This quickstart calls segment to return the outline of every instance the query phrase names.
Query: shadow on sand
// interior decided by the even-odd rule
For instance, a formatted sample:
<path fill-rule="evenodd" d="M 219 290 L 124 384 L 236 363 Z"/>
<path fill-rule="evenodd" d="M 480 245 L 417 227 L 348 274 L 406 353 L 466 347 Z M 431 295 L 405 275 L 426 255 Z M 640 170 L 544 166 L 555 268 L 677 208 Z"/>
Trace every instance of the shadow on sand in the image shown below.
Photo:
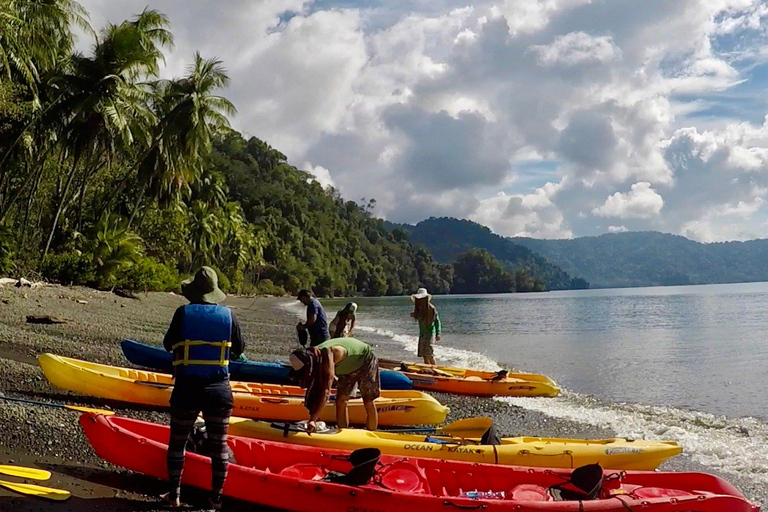
<path fill-rule="evenodd" d="M 74 487 L 89 487 L 84 482 L 127 493 L 143 496 L 145 498 L 115 497 L 105 498 L 101 497 L 83 498 L 74 496 L 65 502 L 58 503 L 29 497 L 11 498 L 0 497 L 0 511 L 37 512 L 37 511 L 74 512 L 106 511 L 113 512 L 149 512 L 169 510 L 154 498 L 167 491 L 167 484 L 160 480 L 126 470 L 85 467 L 72 464 L 48 464 L 40 463 L 39 467 L 75 480 Z M 195 511 L 208 505 L 209 492 L 199 489 L 185 486 L 182 491 L 183 501 L 188 504 L 181 511 Z M 241 512 L 264 512 L 270 510 L 247 502 L 227 499 L 225 503 L 226 509 Z M 74 489 L 72 494 L 80 494 Z"/>

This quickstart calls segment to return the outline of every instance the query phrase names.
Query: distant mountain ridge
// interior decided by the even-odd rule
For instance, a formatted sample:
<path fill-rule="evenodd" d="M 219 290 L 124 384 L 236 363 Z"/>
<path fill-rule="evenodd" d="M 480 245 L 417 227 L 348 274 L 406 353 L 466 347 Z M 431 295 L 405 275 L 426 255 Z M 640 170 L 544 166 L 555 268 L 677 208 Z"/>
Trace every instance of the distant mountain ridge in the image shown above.
<path fill-rule="evenodd" d="M 578 275 L 588 280 L 593 288 L 702 284 L 768 281 L 768 239 L 739 242 L 700 243 L 678 235 L 647 231 L 620 233 L 561 240 L 544 240 L 518 237 L 508 239 L 540 254 L 569 273 Z"/>
<path fill-rule="evenodd" d="M 509 269 L 524 268 L 534 276 L 543 279 L 548 290 L 557 290 L 589 287 L 589 283 L 579 278 L 580 274 L 570 274 L 532 249 L 495 234 L 488 228 L 475 222 L 446 217 L 438 218 L 433 217 L 414 225 L 389 223 L 390 229 L 401 228 L 407 231 L 412 244 L 426 248 L 440 263 L 454 263 L 458 257 L 474 248 L 485 249 Z"/>

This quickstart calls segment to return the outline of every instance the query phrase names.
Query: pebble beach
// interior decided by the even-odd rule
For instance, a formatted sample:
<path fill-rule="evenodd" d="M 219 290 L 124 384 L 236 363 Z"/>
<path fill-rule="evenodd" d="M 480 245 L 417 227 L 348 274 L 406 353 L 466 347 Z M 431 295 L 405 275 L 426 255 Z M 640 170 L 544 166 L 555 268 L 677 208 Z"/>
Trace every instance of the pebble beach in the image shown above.
<path fill-rule="evenodd" d="M 130 338 L 149 343 L 159 344 L 176 307 L 187 302 L 179 295 L 159 293 L 141 294 L 135 299 L 120 297 L 112 293 L 76 287 L 46 286 L 17 288 L 8 284 L 0 289 L 0 392 L 10 396 L 38 400 L 57 401 L 109 409 L 126 416 L 164 423 L 168 421 L 168 414 L 162 410 L 128 408 L 123 404 L 69 394 L 49 385 L 36 363 L 36 356 L 46 352 L 108 364 L 127 366 L 119 345 L 121 339 Z M 48 469 L 54 476 L 45 485 L 70 490 L 73 496 L 66 502 L 52 503 L 0 489 L 0 511 L 28 512 L 47 511 L 99 511 L 132 512 L 162 510 L 156 497 L 166 490 L 162 482 L 112 466 L 96 457 L 77 423 L 77 412 L 1 401 L 0 406 L 0 464 L 16 464 Z M 436 395 L 440 401 L 452 409 L 448 421 L 485 414 L 494 418 L 499 433 L 505 436 L 528 435 L 538 436 L 600 438 L 614 436 L 613 432 L 573 422 L 548 417 L 544 414 L 515 407 L 490 399 Z M 237 311 L 246 341 L 246 354 L 249 359 L 285 360 L 294 346 L 296 315 L 282 305 L 291 299 L 230 297 L 223 303 Z M 768 490 L 730 475 L 721 475 L 736 484 L 752 501 L 768 503 Z M 709 471 L 682 455 L 667 462 L 659 469 L 681 471 Z M 63 324 L 43 325 L 26 323 L 27 315 L 48 315 L 65 320 Z M 205 504 L 206 493 L 185 489 L 183 499 L 193 507 Z M 262 509 L 246 503 L 232 503 L 234 510 L 249 511 Z M 398 356 L 411 360 L 413 356 L 403 352 Z M 365 314 L 362 310 L 358 318 L 364 324 Z"/>

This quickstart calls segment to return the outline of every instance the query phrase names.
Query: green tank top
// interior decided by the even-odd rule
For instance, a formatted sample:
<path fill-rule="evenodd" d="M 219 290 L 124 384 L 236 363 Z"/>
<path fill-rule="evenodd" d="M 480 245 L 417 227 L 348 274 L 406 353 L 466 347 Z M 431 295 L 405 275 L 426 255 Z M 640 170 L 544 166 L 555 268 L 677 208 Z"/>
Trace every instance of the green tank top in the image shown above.
<path fill-rule="evenodd" d="M 345 348 L 347 353 L 346 357 L 340 362 L 335 365 L 335 373 L 338 375 L 346 375 L 358 370 L 372 353 L 371 347 L 366 343 L 353 338 L 336 338 L 324 342 L 316 346 L 317 349 L 330 348 L 336 346 L 341 346 Z"/>

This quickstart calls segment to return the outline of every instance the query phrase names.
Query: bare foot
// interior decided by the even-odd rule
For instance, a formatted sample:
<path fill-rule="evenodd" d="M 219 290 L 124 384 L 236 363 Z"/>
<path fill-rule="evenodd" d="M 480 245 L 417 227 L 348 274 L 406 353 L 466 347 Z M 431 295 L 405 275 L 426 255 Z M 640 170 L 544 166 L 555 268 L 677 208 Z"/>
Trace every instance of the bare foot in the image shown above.
<path fill-rule="evenodd" d="M 171 498 L 170 493 L 166 493 L 159 496 L 165 506 L 169 508 L 181 508 L 181 503 L 179 497 Z"/>

